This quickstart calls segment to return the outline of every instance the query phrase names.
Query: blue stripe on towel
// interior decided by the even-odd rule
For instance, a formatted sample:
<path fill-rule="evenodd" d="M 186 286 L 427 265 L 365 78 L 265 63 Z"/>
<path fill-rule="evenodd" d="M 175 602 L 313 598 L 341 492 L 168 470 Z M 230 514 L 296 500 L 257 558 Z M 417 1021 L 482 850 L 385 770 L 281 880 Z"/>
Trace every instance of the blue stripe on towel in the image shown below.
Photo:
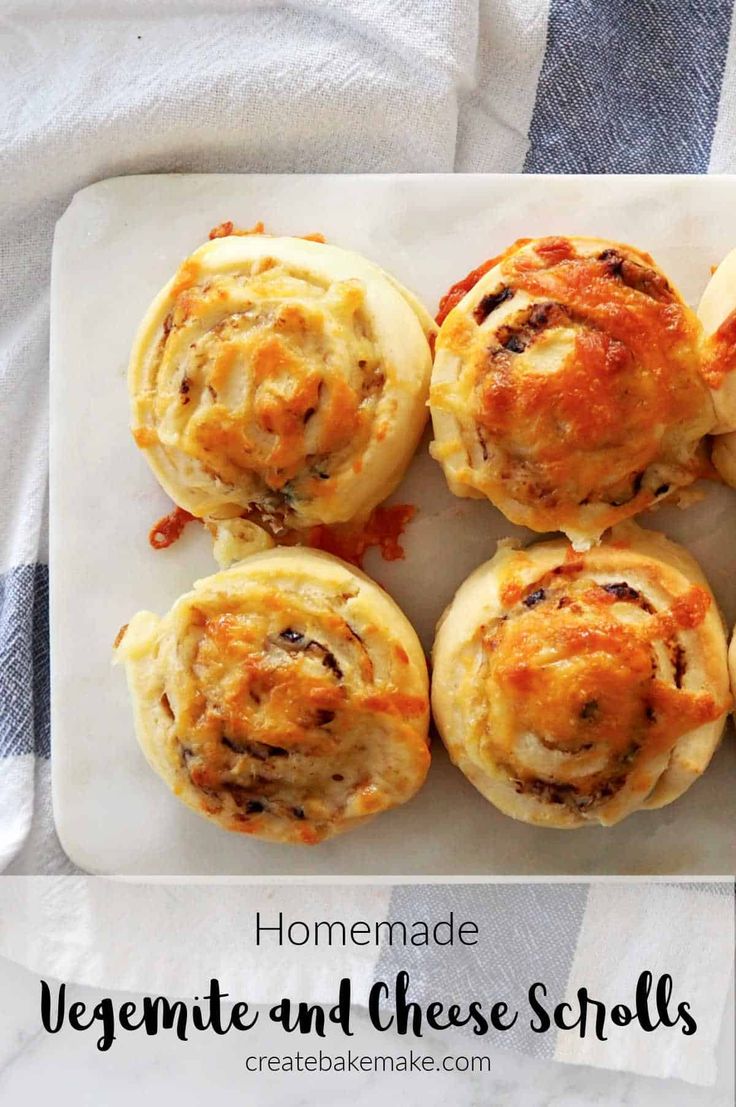
<path fill-rule="evenodd" d="M 613 173 L 707 173 L 729 37 L 734 0 L 551 0 L 546 48 L 529 136 L 530 145 L 525 164 L 525 172 Z"/>
<path fill-rule="evenodd" d="M 45 758 L 50 757 L 49 688 L 48 570 L 45 565 L 24 565 L 10 570 L 0 576 L 0 758 L 32 753 Z"/>
<path fill-rule="evenodd" d="M 587 901 L 587 884 L 512 884 L 449 884 L 396 886 L 392 891 L 387 918 L 393 920 L 423 919 L 432 924 L 454 913 L 456 925 L 465 919 L 477 922 L 480 933 L 477 946 L 455 945 L 451 948 L 390 946 L 383 940 L 374 978 L 392 981 L 401 968 L 410 973 L 410 997 L 427 1003 L 437 999 L 460 1004 L 475 1000 L 483 1001 L 484 1008 L 497 1000 L 505 1000 L 513 1010 L 527 1011 L 527 989 L 537 980 L 545 983 L 554 1002 L 563 999 L 575 953 Z M 520 1017 L 509 1031 L 490 1031 L 489 1041 L 538 1057 L 552 1057 L 555 1046 L 555 1035 L 534 1033 L 527 1017 Z M 472 1033 L 472 1026 L 467 1025 L 464 1033 Z"/>

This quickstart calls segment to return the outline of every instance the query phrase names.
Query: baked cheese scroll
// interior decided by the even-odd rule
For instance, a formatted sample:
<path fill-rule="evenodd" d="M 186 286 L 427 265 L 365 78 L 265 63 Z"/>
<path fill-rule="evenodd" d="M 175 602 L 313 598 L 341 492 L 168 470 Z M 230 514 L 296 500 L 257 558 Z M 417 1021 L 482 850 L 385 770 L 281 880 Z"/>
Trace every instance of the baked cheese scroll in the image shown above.
<path fill-rule="evenodd" d="M 354 253 L 316 241 L 249 233 L 216 238 L 194 252 L 154 300 L 140 327 L 128 366 L 133 434 L 163 488 L 179 506 L 196 516 L 217 519 L 239 516 L 254 508 L 281 524 L 298 528 L 346 521 L 366 515 L 396 487 L 409 463 L 425 425 L 434 324 L 414 296 L 380 268 Z"/>
<path fill-rule="evenodd" d="M 706 378 L 711 386 L 717 421 L 712 433 L 719 434 L 736 431 L 736 250 L 733 250 L 716 269 L 705 290 L 698 306 L 698 315 L 705 333 L 704 370 Z"/>
<path fill-rule="evenodd" d="M 538 531 L 561 530 L 580 548 L 586 548 L 611 526 L 695 480 L 702 468 L 700 440 L 714 425 L 713 404 L 700 370 L 700 329 L 697 318 L 649 256 L 629 246 L 593 238 L 552 237 L 521 240 L 453 288 L 442 303 L 430 399 L 436 441 L 431 448 L 456 496 L 488 497 L 512 521 Z"/>
<path fill-rule="evenodd" d="M 355 827 L 372 816 L 409 800 L 422 785 L 429 766 L 428 729 L 428 678 L 424 655 L 414 630 L 392 599 L 367 577 L 328 554 L 294 547 L 267 550 L 196 583 L 162 619 L 148 611 L 136 614 L 119 639 L 115 658 L 124 662 L 133 703 L 137 737 L 150 764 L 184 804 L 224 828 L 273 841 L 312 844 Z"/>
<path fill-rule="evenodd" d="M 527 549 L 502 548 L 462 584 L 440 623 L 435 641 L 432 701 L 436 724 L 452 759 L 478 790 L 506 815 L 541 826 L 575 828 L 590 824 L 613 825 L 639 809 L 661 807 L 676 799 L 704 772 L 720 739 L 730 703 L 724 628 L 709 586 L 691 555 L 662 536 L 628 523 L 620 524 L 601 545 L 577 554 L 565 540 L 542 542 Z"/>
<path fill-rule="evenodd" d="M 718 421 L 713 431 L 717 436 L 713 443 L 712 460 L 726 483 L 736 487 L 736 401 L 736 249 L 719 265 L 708 284 L 698 307 L 698 314 L 703 326 L 706 339 L 704 349 L 704 371 L 711 388 Z"/>

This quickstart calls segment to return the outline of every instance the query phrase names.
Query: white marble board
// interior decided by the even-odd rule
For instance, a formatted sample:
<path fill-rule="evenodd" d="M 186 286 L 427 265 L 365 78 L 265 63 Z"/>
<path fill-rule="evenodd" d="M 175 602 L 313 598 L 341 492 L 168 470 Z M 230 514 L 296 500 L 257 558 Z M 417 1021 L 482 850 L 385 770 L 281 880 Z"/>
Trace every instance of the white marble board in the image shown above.
<path fill-rule="evenodd" d="M 311 849 L 268 844 L 225 833 L 184 808 L 149 769 L 135 741 L 123 672 L 111 667 L 111 646 L 118 628 L 140 607 L 162 612 L 195 580 L 215 569 L 202 528 L 192 527 L 167 551 L 153 551 L 146 540 L 151 524 L 170 507 L 129 436 L 125 371 L 131 339 L 147 304 L 185 256 L 223 219 L 247 227 L 260 218 L 275 233 L 317 232 L 378 262 L 416 292 L 432 310 L 449 284 L 518 237 L 555 233 L 592 234 L 631 242 L 651 252 L 695 304 L 713 266 L 736 241 L 736 179 L 696 177 L 548 177 L 487 175 L 335 176 L 168 175 L 119 178 L 100 182 L 79 193 L 57 226 L 52 273 L 51 388 L 52 761 L 55 819 L 62 843 L 74 862 L 93 872 L 129 874 L 219 874 L 419 877 L 506 874 L 724 874 L 736 869 L 736 745 L 730 731 L 705 776 L 679 801 L 662 811 L 637 814 L 614 829 L 542 830 L 516 823 L 494 810 L 450 764 L 438 741 L 427 785 L 414 801 L 353 833 Z M 485 502 L 456 500 L 448 493 L 440 469 L 428 456 L 425 441 L 395 499 L 416 503 L 419 514 L 406 533 L 406 561 L 389 563 L 369 557 L 365 567 L 395 595 L 429 648 L 436 619 L 468 572 L 494 552 L 497 539 L 521 532 Z M 736 617 L 736 491 L 706 484 L 706 498 L 686 511 L 667 506 L 646 521 L 688 545 L 708 574 L 730 625 Z"/>

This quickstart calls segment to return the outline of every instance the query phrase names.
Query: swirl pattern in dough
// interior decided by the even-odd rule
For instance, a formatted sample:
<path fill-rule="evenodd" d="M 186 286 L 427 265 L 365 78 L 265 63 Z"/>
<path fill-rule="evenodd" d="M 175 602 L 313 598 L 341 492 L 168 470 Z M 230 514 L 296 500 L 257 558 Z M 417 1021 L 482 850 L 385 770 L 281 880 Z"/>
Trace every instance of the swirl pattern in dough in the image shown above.
<path fill-rule="evenodd" d="M 364 516 L 396 487 L 410 461 L 425 424 L 431 357 L 428 339 L 437 328 L 416 299 L 376 265 L 353 253 L 316 241 L 254 234 L 219 237 L 197 249 L 155 299 L 141 324 L 128 367 L 133 434 L 163 488 L 179 506 L 198 517 L 223 518 L 239 516 L 254 508 L 291 528 L 336 523 Z"/>
<path fill-rule="evenodd" d="M 597 540 L 604 530 L 694 480 L 702 469 L 700 441 L 714 423 L 713 405 L 700 366 L 700 329 L 697 318 L 649 256 L 629 246 L 598 239 L 553 237 L 520 241 L 451 291 L 443 302 L 430 397 L 435 436 L 432 452 L 442 465 L 451 489 L 458 496 L 487 497 L 512 521 L 538 531 L 563 530 L 580 549 Z"/>
<path fill-rule="evenodd" d="M 698 307 L 698 314 L 705 334 L 704 355 L 704 372 L 711 388 L 717 419 L 713 432 L 716 436 L 712 449 L 712 460 L 719 473 L 729 485 L 736 487 L 736 250 L 732 250 L 718 267 L 706 287 Z"/>
<path fill-rule="evenodd" d="M 430 761 L 428 742 L 428 679 L 424 656 L 414 630 L 394 602 L 372 580 L 326 553 L 284 547 L 260 553 L 197 583 L 162 619 L 148 612 L 138 613 L 123 631 L 115 654 L 125 662 L 139 741 L 151 765 L 184 803 L 224 828 L 275 841 L 312 844 L 352 828 L 372 816 L 409 800 L 423 783 Z"/>
<path fill-rule="evenodd" d="M 639 809 L 660 807 L 679 797 L 706 768 L 721 736 L 730 704 L 724 628 L 708 585 L 691 555 L 662 536 L 628 523 L 617 526 L 605 543 L 579 554 L 564 540 L 542 542 L 524 550 L 504 548 L 466 580 L 440 622 L 435 642 L 432 699 L 436 723 L 452 759 L 481 793 L 504 813 L 541 826 L 573 828 L 589 824 L 613 825 Z"/>

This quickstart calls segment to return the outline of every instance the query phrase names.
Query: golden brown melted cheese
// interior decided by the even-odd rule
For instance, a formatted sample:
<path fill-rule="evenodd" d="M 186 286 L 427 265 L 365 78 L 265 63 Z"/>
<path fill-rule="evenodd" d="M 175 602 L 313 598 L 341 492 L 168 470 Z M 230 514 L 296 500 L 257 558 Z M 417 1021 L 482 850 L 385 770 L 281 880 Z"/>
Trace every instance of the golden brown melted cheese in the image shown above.
<path fill-rule="evenodd" d="M 132 354 L 129 374 L 134 438 L 175 503 L 196 516 L 232 517 L 256 506 L 290 526 L 300 527 L 348 520 L 366 514 L 395 487 L 410 459 L 426 419 L 425 405 L 431 361 L 428 340 L 434 325 L 415 299 L 377 267 L 356 255 L 317 241 L 234 233 L 211 240 L 188 259 L 154 302 L 142 324 Z"/>
<path fill-rule="evenodd" d="M 453 758 L 487 797 L 514 817 L 549 825 L 576 826 L 589 821 L 610 824 L 643 806 L 658 806 L 675 798 L 706 765 L 719 738 L 729 703 L 723 630 L 710 590 L 687 555 L 660 536 L 648 535 L 631 526 L 610 543 L 573 558 L 564 542 L 543 543 L 524 551 L 502 551 L 463 585 L 439 628 L 435 651 L 433 701 L 439 729 Z"/>
<path fill-rule="evenodd" d="M 523 601 L 497 628 L 484 628 L 482 647 L 487 653 L 485 676 L 489 706 L 489 741 L 484 750 L 505 763 L 518 782 L 518 790 L 546 788 L 583 807 L 611 794 L 628 777 L 631 784 L 638 768 L 643 770 L 644 790 L 649 791 L 646 757 L 670 751 L 682 734 L 721 715 L 722 707 L 709 693 L 682 689 L 681 683 L 686 657 L 677 642 L 677 624 L 672 611 L 648 614 L 646 600 L 622 581 L 601 585 L 584 578 L 535 589 L 544 593 L 530 606 Z M 553 782 L 542 779 L 516 750 L 519 737 L 538 734 L 543 748 L 571 755 L 567 765 L 561 764 Z M 647 614 L 640 622 L 619 621 L 621 614 L 613 609 L 619 603 L 634 604 Z M 687 602 L 697 604 L 701 622 L 710 597 L 700 588 Z M 669 662 L 664 680 L 660 673 L 658 649 L 662 648 Z"/>
<path fill-rule="evenodd" d="M 732 250 L 715 269 L 704 291 L 698 306 L 698 316 L 702 325 L 705 339 L 703 355 L 704 375 L 710 387 L 716 413 L 716 423 L 712 433 L 722 435 L 736 431 L 736 250 Z"/>
<path fill-rule="evenodd" d="M 429 766 L 427 673 L 416 635 L 397 607 L 375 584 L 329 555 L 293 548 L 261 553 L 196 585 L 162 620 L 143 612 L 132 619 L 117 649 L 126 663 L 135 706 L 138 737 L 152 765 L 186 803 L 224 827 L 272 840 L 314 843 L 358 824 L 362 819 L 408 800 L 421 784 Z"/>
<path fill-rule="evenodd" d="M 700 323 L 650 257 L 628 247 L 599 240 L 559 238 L 520 241 L 484 273 L 447 316 L 440 330 L 430 399 L 436 435 L 433 453 L 441 462 L 455 494 L 488 496 L 513 521 L 538 530 L 561 529 L 583 546 L 616 522 L 640 511 L 655 500 L 694 480 L 703 466 L 698 451 L 701 438 L 714 424 L 712 403 L 700 370 Z"/>

